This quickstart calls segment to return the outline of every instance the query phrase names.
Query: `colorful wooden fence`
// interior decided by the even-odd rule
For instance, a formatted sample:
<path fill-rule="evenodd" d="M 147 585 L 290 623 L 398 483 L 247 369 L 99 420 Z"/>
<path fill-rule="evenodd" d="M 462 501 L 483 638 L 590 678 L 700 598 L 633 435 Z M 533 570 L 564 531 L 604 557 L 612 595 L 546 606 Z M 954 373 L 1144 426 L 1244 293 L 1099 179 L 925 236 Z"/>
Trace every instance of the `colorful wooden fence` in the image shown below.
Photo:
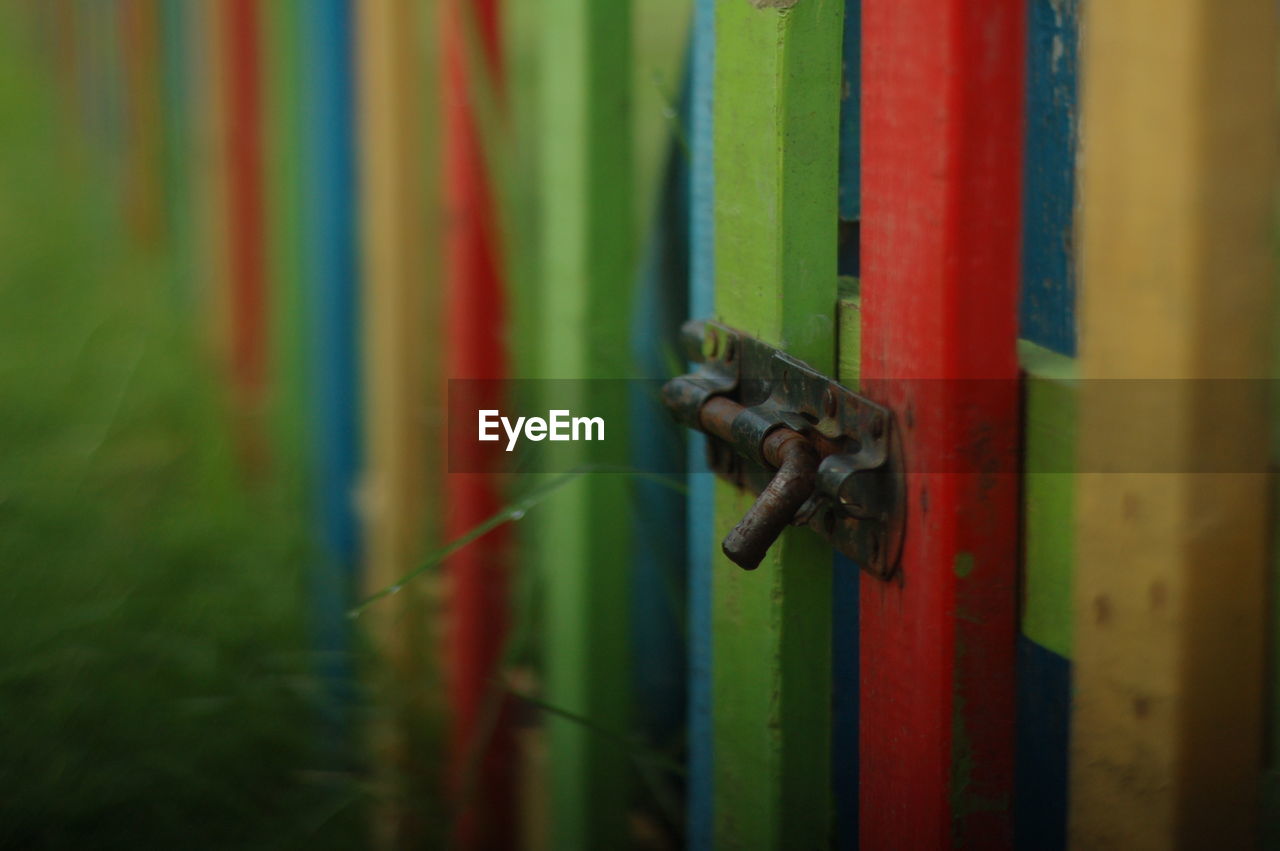
<path fill-rule="evenodd" d="M 689 56 L 667 117 L 642 114 L 635 94 L 651 60 L 632 41 L 645 4 L 442 0 L 33 0 L 22 4 L 78 152 L 115 191 L 133 239 L 170 257 L 175 296 L 227 373 L 230 417 L 248 476 L 286 476 L 315 523 L 314 626 L 327 738 L 337 755 L 362 739 L 352 713 L 361 678 L 381 684 L 374 738 L 378 844 L 403 848 L 440 836 L 460 847 L 731 847 L 1000 848 L 1246 846 L 1259 836 L 1265 709 L 1270 526 L 1273 239 L 1277 57 L 1274 9 L 1253 0 L 1122 0 L 1087 7 L 1076 0 L 689 0 L 666 25 Z M 603 380 L 666 377 L 681 319 L 714 317 L 781 348 L 895 411 L 907 472 L 907 536 L 897 579 L 877 579 L 803 529 L 787 531 L 756 572 L 743 573 L 719 555 L 718 542 L 752 500 L 707 472 L 703 437 L 692 436 L 682 459 L 643 392 L 616 399 Z M 446 451 L 448 381 L 488 380 L 484 406 L 515 404 L 509 377 L 575 380 L 569 401 L 606 417 L 646 479 L 595 469 L 557 490 L 517 529 L 501 523 L 443 560 L 445 581 L 400 585 L 441 544 L 523 515 L 523 481 Z M 415 732 L 434 697 L 423 683 L 442 667 L 449 716 L 445 768 L 424 766 Z M 389 592 L 365 621 L 388 666 L 357 671 L 353 604 Z M 423 824 L 404 790 L 424 772 L 447 793 L 442 825 Z M 647 166 L 638 128 L 673 122 L 660 167 Z M 1161 395 L 1116 393 L 1116 380 L 1155 380 Z M 534 612 L 512 604 L 516 579 L 533 589 Z M 1204 462 L 1223 443 L 1245 448 L 1227 463 Z"/>

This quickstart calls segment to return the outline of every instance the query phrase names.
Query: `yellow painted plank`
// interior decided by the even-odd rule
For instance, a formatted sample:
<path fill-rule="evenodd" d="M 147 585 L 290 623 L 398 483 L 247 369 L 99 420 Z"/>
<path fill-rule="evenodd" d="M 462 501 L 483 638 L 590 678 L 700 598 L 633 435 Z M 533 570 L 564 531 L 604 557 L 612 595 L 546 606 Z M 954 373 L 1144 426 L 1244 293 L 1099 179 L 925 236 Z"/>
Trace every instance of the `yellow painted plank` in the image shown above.
<path fill-rule="evenodd" d="M 1267 556 L 1267 419 L 1263 383 L 1236 384 L 1232 393 L 1199 378 L 1263 378 L 1269 374 L 1272 281 L 1271 242 L 1276 143 L 1276 26 L 1274 4 L 1247 0 L 1114 0 L 1089 5 L 1085 23 L 1083 72 L 1080 462 L 1070 832 L 1077 848 L 1253 847 L 1256 835 L 1258 774 L 1262 759 L 1263 659 Z M 1217 440 L 1237 448 L 1236 471 L 1187 472 Z M 1115 390 L 1117 378 L 1174 379 Z"/>
<path fill-rule="evenodd" d="M 413 568 L 424 555 L 424 542 L 440 530 L 428 527 L 431 513 L 429 483 L 440 481 L 440 416 L 428 417 L 428 405 L 442 397 L 440 370 L 428 368 L 442 360 L 432 341 L 440 341 L 440 287 L 430 285 L 433 230 L 427 226 L 426 200 L 427 168 L 435 160 L 424 155 L 423 113 L 432 103 L 420 95 L 435 88 L 423 77 L 426 66 L 420 27 L 423 8 L 410 0 L 360 0 L 356 2 L 359 178 L 363 342 L 365 459 L 361 503 L 365 545 L 363 579 L 368 593 L 390 586 Z M 384 796 L 374 827 L 380 847 L 406 847 L 423 841 L 416 831 L 412 800 L 401 786 L 421 766 L 415 764 L 409 730 L 422 710 L 423 666 L 427 641 L 422 590 L 415 584 L 370 609 L 366 624 L 379 650 L 378 693 L 384 709 L 373 739 Z"/>

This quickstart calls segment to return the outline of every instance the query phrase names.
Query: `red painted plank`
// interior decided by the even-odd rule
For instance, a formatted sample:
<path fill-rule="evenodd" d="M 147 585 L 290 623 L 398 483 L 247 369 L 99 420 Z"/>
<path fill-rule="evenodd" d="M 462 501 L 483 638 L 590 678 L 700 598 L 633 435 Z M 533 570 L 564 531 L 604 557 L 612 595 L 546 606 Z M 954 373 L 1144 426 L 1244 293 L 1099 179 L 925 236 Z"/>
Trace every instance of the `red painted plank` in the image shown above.
<path fill-rule="evenodd" d="M 864 0 L 863 87 L 862 362 L 864 389 L 896 410 L 908 469 L 909 514 L 900 581 L 888 584 L 863 576 L 861 596 L 861 842 L 867 848 L 1009 847 L 1011 836 L 1017 539 L 1017 326 L 1024 33 L 1024 0 Z"/>
<path fill-rule="evenodd" d="M 262 161 L 261 52 L 257 0 L 225 0 L 219 6 L 224 37 L 221 41 L 227 78 L 223 88 L 224 106 L 227 118 L 223 143 L 227 166 L 227 223 L 232 377 L 241 411 L 252 414 L 261 402 L 266 373 L 266 317 L 264 221 Z"/>
<path fill-rule="evenodd" d="M 492 80 L 500 79 L 498 0 L 448 0 L 442 6 L 444 140 L 444 182 L 446 205 L 446 376 L 450 379 L 500 379 L 506 376 L 505 316 L 498 230 L 492 188 L 485 164 L 476 103 L 482 89 L 470 73 L 477 67 L 486 68 Z M 460 810 L 454 842 L 461 847 L 510 847 L 514 841 L 514 741 L 508 700 L 494 695 L 508 623 L 508 557 L 510 536 L 500 527 L 451 557 L 446 567 L 448 586 L 447 669 L 451 724 L 450 780 L 455 802 Z M 447 540 L 464 535 L 499 510 L 503 498 L 495 477 L 481 473 L 456 473 L 448 475 L 445 526 Z M 501 408 L 497 381 L 482 381 L 467 386 L 475 408 Z M 485 470 L 485 457 L 451 457 L 455 470 Z M 465 441 L 465 452 L 484 452 L 489 448 Z M 476 46 L 485 54 L 468 62 L 469 45 Z"/>

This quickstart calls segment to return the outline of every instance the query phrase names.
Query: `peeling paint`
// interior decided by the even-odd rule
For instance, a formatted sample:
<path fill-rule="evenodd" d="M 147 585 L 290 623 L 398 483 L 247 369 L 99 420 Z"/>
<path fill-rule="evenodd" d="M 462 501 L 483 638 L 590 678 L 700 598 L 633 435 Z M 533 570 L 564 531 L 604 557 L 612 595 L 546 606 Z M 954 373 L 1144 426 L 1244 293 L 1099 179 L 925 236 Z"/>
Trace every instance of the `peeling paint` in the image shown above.
<path fill-rule="evenodd" d="M 801 0 L 750 0 L 751 4 L 758 9 L 788 9 L 796 5 Z"/>

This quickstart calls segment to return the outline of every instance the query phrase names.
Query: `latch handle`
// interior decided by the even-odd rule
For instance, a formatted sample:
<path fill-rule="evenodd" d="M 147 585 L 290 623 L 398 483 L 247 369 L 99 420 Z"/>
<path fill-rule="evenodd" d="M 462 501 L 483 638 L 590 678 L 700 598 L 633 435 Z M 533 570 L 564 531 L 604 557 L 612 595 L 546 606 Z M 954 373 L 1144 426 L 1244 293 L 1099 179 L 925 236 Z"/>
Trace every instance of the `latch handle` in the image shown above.
<path fill-rule="evenodd" d="M 744 516 L 723 541 L 722 550 L 729 559 L 746 570 L 753 570 L 761 563 L 767 551 L 796 516 L 800 509 L 813 495 L 816 485 L 818 456 L 810 442 L 796 432 L 783 427 L 769 434 L 762 449 L 765 459 L 777 471 Z"/>
<path fill-rule="evenodd" d="M 745 515 L 723 541 L 722 550 L 729 559 L 744 569 L 753 570 L 758 567 L 765 554 L 813 494 L 817 483 L 818 455 L 811 442 L 794 430 L 779 426 L 767 431 L 759 447 L 759 454 L 766 464 L 776 472 Z M 698 411 L 700 430 L 729 442 L 744 432 L 738 420 L 749 413 L 741 404 L 724 397 L 708 398 Z"/>

